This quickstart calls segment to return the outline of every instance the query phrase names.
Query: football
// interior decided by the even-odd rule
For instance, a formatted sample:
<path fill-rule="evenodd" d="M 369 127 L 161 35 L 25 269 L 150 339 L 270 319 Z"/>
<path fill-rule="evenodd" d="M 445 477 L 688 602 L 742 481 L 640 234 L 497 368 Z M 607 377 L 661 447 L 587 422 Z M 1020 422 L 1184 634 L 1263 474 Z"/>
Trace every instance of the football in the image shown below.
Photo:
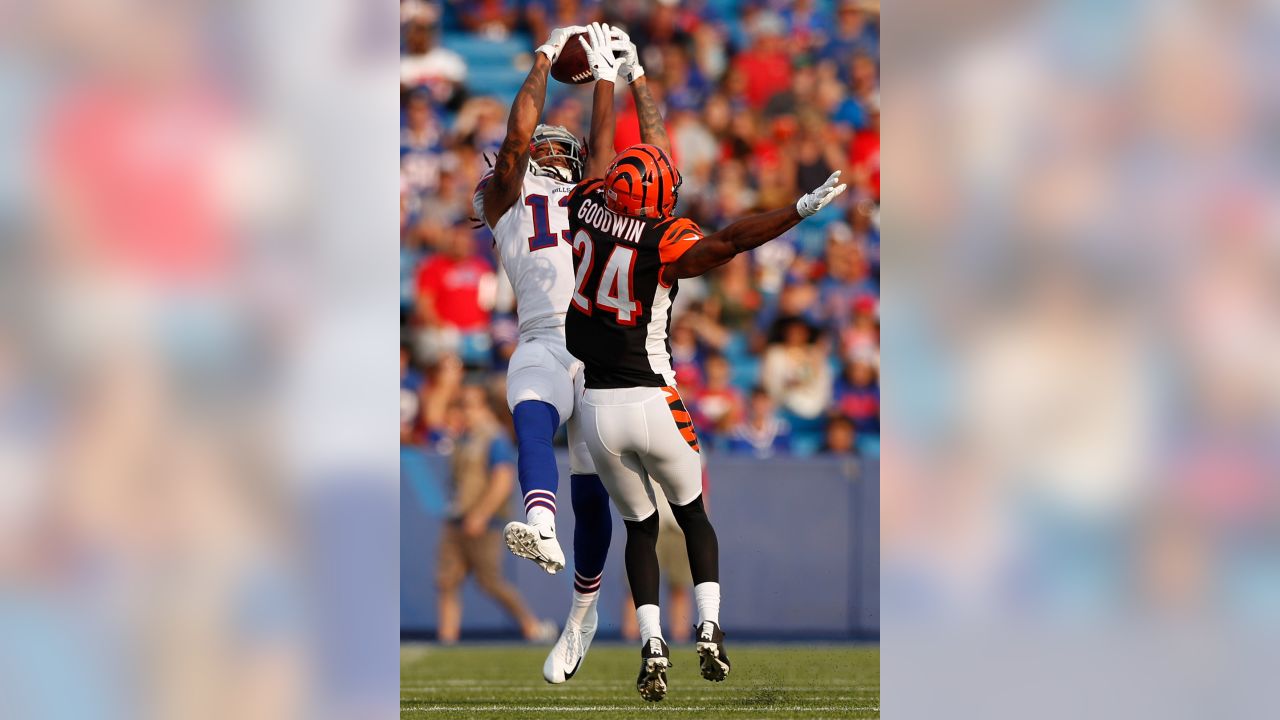
<path fill-rule="evenodd" d="M 551 76 L 562 83 L 571 84 L 584 84 L 593 80 L 586 52 L 579 40 L 586 41 L 587 33 L 579 33 L 568 40 L 556 61 L 552 65 L 550 71 Z"/>

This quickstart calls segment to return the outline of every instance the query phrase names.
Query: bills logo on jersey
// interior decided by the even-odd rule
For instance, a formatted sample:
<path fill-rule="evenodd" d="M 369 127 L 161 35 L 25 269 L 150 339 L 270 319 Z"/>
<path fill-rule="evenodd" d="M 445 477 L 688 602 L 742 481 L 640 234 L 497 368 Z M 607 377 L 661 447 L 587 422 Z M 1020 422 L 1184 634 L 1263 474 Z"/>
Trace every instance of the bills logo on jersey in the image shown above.
<path fill-rule="evenodd" d="M 624 216 L 614 212 L 590 199 L 586 199 L 578 209 L 577 214 L 577 219 L 590 226 L 621 241 L 636 244 L 640 242 L 645 225 L 640 219 Z"/>

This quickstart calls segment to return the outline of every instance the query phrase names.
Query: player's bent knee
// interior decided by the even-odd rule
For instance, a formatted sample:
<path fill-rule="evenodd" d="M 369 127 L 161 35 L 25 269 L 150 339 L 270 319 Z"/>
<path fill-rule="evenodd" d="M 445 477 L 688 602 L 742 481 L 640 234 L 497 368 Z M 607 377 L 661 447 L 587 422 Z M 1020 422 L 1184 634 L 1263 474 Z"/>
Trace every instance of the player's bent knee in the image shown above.
<path fill-rule="evenodd" d="M 628 538 L 633 534 L 642 538 L 652 536 L 655 542 L 658 538 L 658 511 L 656 509 L 643 519 L 631 520 L 623 517 L 622 524 L 626 525 Z"/>
<path fill-rule="evenodd" d="M 682 505 L 678 505 L 674 503 L 669 503 L 673 514 L 677 522 L 683 530 L 687 524 L 705 522 L 709 522 L 704 506 L 702 494 L 700 493 L 691 501 Z"/>
<path fill-rule="evenodd" d="M 624 524 L 626 528 L 629 542 L 633 540 L 643 542 L 650 542 L 656 545 L 659 531 L 659 516 L 655 509 L 646 517 L 642 519 L 632 520 L 624 518 Z"/>

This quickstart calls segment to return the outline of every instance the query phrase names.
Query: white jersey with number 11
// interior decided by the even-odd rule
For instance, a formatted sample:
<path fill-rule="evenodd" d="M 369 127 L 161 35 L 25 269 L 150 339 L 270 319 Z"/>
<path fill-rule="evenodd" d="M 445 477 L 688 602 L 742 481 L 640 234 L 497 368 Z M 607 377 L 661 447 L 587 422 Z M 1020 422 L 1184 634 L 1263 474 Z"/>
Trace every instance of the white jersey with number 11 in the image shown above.
<path fill-rule="evenodd" d="M 563 328 L 574 285 L 573 251 L 568 233 L 569 223 L 565 201 L 575 185 L 530 172 L 525 173 L 519 197 L 491 228 L 497 254 L 516 295 L 518 321 L 521 334 L 549 328 Z M 473 199 L 473 208 L 484 223 L 483 190 L 492 177 L 490 172 L 480 181 Z"/>

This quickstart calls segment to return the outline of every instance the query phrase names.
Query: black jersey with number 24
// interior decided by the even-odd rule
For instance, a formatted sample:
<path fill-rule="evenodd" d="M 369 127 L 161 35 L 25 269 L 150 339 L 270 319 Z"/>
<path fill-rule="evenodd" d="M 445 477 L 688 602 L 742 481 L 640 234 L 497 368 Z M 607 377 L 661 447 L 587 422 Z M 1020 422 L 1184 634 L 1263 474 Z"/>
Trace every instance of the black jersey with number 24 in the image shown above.
<path fill-rule="evenodd" d="M 691 219 L 671 217 L 656 220 L 617 214 L 606 207 L 602 179 L 582 180 L 565 199 L 569 212 L 569 234 L 574 251 L 575 285 L 566 320 L 566 335 L 568 350 L 585 364 L 585 383 L 587 388 L 666 387 L 675 385 L 669 339 L 672 303 L 679 291 L 675 280 L 668 286 L 661 281 L 662 266 L 675 261 L 703 236 L 699 227 Z"/>

